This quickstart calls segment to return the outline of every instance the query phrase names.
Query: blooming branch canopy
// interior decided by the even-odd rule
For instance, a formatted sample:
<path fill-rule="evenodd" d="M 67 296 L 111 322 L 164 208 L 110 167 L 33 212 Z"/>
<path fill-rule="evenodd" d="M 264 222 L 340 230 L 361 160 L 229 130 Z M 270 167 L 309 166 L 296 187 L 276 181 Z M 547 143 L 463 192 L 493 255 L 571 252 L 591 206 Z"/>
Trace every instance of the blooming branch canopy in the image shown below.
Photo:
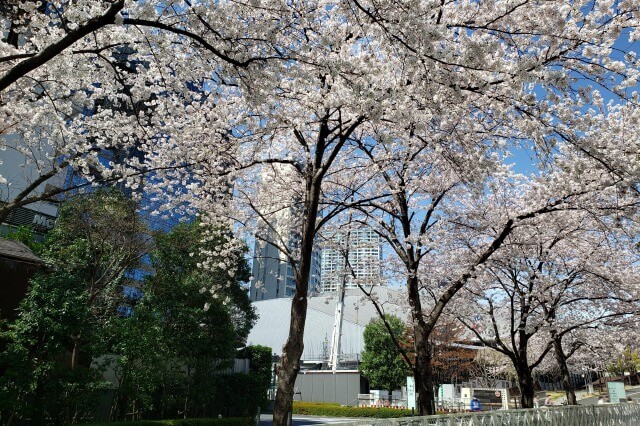
<path fill-rule="evenodd" d="M 514 228 L 534 217 L 561 209 L 601 207 L 615 199 L 611 192 L 625 193 L 625 205 L 632 207 L 636 196 L 639 167 L 637 81 L 640 71 L 633 48 L 639 35 L 636 2 L 518 2 L 511 0 L 446 2 L 442 1 L 353 0 L 289 1 L 260 0 L 251 2 L 211 1 L 128 2 L 107 0 L 88 4 L 75 2 L 47 3 L 40 9 L 19 2 L 3 10 L 7 35 L 0 45 L 0 134 L 19 134 L 14 145 L 0 141 L 43 169 L 71 166 L 88 179 L 127 178 L 133 187 L 147 183 L 160 209 L 199 212 L 205 224 L 236 229 L 238 235 L 266 235 L 284 254 L 295 272 L 296 286 L 290 334 L 281 364 L 274 422 L 283 425 L 291 403 L 302 345 L 312 245 L 326 224 L 349 209 L 399 194 L 418 197 L 405 205 L 412 208 L 445 191 L 450 216 L 458 209 L 486 234 L 477 239 L 468 267 L 445 293 L 452 298 L 481 265 L 497 251 Z M 524 209 L 507 203 L 473 215 L 473 200 L 498 200 L 501 186 L 513 183 L 508 157 L 520 149 L 537 157 L 536 174 L 524 180 L 529 201 Z M 403 228 L 401 246 L 428 244 L 428 236 Z M 103 162 L 98 154 L 106 149 L 127 152 L 122 161 Z M 231 240 L 216 257 L 239 252 Z M 383 174 L 395 166 L 394 179 L 384 181 Z M 427 402 L 420 402 L 421 412 L 429 411 Z M 606 191 L 604 198 L 586 195 Z M 417 277 L 418 268 L 410 268 L 409 275 Z M 448 227 L 436 228 L 445 238 Z"/>

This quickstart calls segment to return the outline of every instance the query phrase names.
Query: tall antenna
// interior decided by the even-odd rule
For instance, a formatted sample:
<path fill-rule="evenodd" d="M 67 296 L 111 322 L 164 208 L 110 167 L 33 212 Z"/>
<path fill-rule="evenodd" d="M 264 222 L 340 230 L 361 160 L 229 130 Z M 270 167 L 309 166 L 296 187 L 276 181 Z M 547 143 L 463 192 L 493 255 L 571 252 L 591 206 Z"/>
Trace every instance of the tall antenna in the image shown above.
<path fill-rule="evenodd" d="M 338 367 L 342 329 L 343 313 L 345 293 L 346 286 L 347 268 L 349 264 L 349 253 L 351 214 L 350 214 L 348 223 L 349 227 L 347 231 L 345 242 L 345 250 L 343 251 L 344 263 L 344 268 L 342 272 L 342 278 L 339 286 L 334 317 L 334 322 L 331 341 L 331 350 L 328 364 L 334 375 L 336 372 Z"/>

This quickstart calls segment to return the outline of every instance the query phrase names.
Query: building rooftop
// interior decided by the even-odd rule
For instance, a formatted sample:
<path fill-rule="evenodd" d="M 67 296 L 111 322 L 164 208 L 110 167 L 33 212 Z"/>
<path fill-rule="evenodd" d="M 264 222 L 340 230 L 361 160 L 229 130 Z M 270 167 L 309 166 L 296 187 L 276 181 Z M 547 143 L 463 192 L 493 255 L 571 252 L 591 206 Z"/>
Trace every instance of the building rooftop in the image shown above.
<path fill-rule="evenodd" d="M 8 258 L 30 263 L 35 263 L 40 264 L 44 263 L 42 259 L 35 255 L 26 245 L 22 243 L 17 241 L 0 238 L 0 257 Z"/>
<path fill-rule="evenodd" d="M 328 355 L 334 321 L 337 293 L 324 293 L 308 299 L 307 321 L 305 327 L 303 361 L 312 362 L 324 362 Z M 291 305 L 291 298 L 282 298 L 253 302 L 259 318 L 247 339 L 248 344 L 256 344 L 271 347 L 274 354 L 281 354 L 289 332 Z M 364 349 L 363 331 L 366 325 L 373 319 L 379 317 L 373 305 L 359 289 L 346 290 L 343 317 L 341 351 L 343 360 L 357 360 Z M 405 298 L 402 290 L 377 285 L 373 290 L 373 295 L 384 307 L 385 313 L 395 315 L 407 321 L 407 309 L 402 306 L 401 301 Z"/>

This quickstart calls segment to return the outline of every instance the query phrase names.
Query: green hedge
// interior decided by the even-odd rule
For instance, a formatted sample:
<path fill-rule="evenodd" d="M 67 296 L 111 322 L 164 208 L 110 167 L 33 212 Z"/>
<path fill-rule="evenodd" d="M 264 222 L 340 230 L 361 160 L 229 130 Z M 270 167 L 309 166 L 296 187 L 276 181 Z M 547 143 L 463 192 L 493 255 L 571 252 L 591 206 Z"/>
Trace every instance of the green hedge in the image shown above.
<path fill-rule="evenodd" d="M 342 406 L 336 403 L 299 402 L 294 400 L 293 409 L 294 414 L 325 416 L 346 417 L 392 418 L 411 416 L 411 410 L 389 408 L 383 407 L 379 408 L 373 407 L 362 407 Z"/>
<path fill-rule="evenodd" d="M 213 419 L 180 419 L 158 420 L 123 421 L 103 423 L 92 423 L 84 426 L 249 426 L 255 424 L 252 418 L 215 418 Z"/>

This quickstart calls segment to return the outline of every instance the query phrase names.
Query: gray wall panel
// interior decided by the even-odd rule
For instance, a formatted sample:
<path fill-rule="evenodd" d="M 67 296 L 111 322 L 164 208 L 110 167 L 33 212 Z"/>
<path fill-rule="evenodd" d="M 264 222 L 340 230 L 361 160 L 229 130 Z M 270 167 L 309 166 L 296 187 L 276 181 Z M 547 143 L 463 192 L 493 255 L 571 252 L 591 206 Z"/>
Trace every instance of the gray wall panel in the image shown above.
<path fill-rule="evenodd" d="M 299 400 L 317 402 L 336 402 L 342 404 L 357 404 L 357 397 L 360 392 L 360 374 L 356 372 L 342 373 L 333 374 L 329 372 L 326 373 L 317 373 L 301 374 L 297 376 L 295 388 L 301 393 L 295 396 L 294 400 Z"/>
<path fill-rule="evenodd" d="M 345 375 L 340 375 L 336 377 L 335 396 L 335 401 L 344 404 L 349 404 L 348 389 L 348 384 L 350 380 L 350 377 Z"/>
<path fill-rule="evenodd" d="M 335 375 L 331 374 L 326 374 L 328 375 L 319 376 L 324 378 L 324 383 L 323 402 L 335 402 Z"/>

